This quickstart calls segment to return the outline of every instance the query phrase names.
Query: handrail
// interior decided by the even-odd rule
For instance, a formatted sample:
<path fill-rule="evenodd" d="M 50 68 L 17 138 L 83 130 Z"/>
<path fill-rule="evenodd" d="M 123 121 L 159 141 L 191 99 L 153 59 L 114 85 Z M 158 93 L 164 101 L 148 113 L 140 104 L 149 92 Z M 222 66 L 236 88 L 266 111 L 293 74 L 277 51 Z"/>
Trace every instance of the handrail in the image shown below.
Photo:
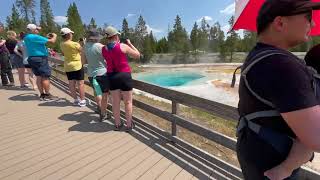
<path fill-rule="evenodd" d="M 180 104 L 207 112 L 230 121 L 237 121 L 239 116 L 236 108 L 223 104 L 198 97 L 184 93 L 173 90 L 136 80 L 133 80 L 134 84 L 133 85 L 134 88 L 154 95 L 171 101 L 172 103 L 171 112 L 164 111 L 147 104 L 138 100 L 134 99 L 133 101 L 133 105 L 148 112 L 153 114 L 166 120 L 170 122 L 172 127 L 171 136 L 172 141 L 183 143 L 177 136 L 177 125 L 208 139 L 209 139 L 217 143 L 234 151 L 236 151 L 236 140 L 227 136 L 202 126 L 187 120 L 179 116 L 179 104 Z M 320 173 L 311 170 L 307 168 L 303 167 L 301 172 L 300 177 L 304 179 L 320 179 Z M 225 162 L 224 166 L 225 166 L 237 174 L 239 174 L 239 169 Z M 62 65 L 64 62 L 61 60 L 50 57 L 49 61 L 55 64 Z M 63 75 L 66 74 L 62 71 L 55 69 L 56 72 Z M 90 85 L 89 81 L 85 81 L 85 84 Z M 205 156 L 207 154 L 201 153 Z"/>

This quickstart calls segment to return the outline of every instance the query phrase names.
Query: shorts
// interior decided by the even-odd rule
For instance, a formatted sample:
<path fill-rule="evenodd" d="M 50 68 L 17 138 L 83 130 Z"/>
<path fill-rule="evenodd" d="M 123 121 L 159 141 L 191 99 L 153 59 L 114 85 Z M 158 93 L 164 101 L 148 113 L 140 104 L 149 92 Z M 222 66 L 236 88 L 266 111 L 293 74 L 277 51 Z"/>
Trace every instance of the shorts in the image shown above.
<path fill-rule="evenodd" d="M 84 80 L 84 70 L 82 67 L 80 70 L 76 71 L 66 72 L 66 73 L 68 80 Z"/>
<path fill-rule="evenodd" d="M 107 75 L 104 75 L 100 76 L 96 76 L 96 79 L 103 93 L 107 93 L 109 91 L 110 87 L 110 83 L 108 78 Z M 93 88 L 93 77 L 88 77 L 90 83 Z"/>
<path fill-rule="evenodd" d="M 15 54 L 10 54 L 10 60 L 11 64 L 13 67 L 14 68 L 24 68 L 23 60 L 24 59 L 19 56 Z"/>
<path fill-rule="evenodd" d="M 40 57 L 34 56 L 32 56 L 28 58 L 28 62 L 32 70 L 32 72 L 36 75 L 34 76 L 46 77 L 50 77 L 51 75 L 51 69 L 48 63 L 48 57 L 44 56 Z"/>
<path fill-rule="evenodd" d="M 109 79 L 110 85 L 110 89 L 111 91 L 116 90 L 127 91 L 131 91 L 133 88 L 133 84 L 132 80 L 131 73 L 125 72 L 116 72 L 114 73 L 108 73 L 107 75 Z"/>

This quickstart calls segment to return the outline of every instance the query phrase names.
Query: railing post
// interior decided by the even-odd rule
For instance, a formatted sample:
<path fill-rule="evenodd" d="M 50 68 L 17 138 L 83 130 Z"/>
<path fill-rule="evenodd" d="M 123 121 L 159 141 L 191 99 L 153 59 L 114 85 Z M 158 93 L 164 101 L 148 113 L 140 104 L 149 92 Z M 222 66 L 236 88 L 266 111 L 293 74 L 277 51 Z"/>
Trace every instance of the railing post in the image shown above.
<path fill-rule="evenodd" d="M 178 115 L 179 111 L 179 104 L 177 102 L 173 101 L 172 102 L 172 114 L 174 114 Z M 172 122 L 172 134 L 171 132 L 172 137 L 177 135 L 177 131 L 176 122 L 175 118 Z"/>

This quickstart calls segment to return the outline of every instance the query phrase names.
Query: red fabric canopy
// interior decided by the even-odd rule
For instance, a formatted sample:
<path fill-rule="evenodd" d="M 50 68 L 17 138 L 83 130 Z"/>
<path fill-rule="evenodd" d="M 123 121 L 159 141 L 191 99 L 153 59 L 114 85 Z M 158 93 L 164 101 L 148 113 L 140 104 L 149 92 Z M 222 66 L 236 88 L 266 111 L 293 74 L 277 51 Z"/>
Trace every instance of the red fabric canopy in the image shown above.
<path fill-rule="evenodd" d="M 236 0 L 235 23 L 232 29 L 237 30 L 242 29 L 256 32 L 256 19 L 258 15 L 258 12 L 265 0 Z M 314 21 L 316 25 L 315 26 L 312 30 L 310 35 L 317 36 L 315 35 L 320 35 L 320 10 L 316 10 L 318 11 L 313 11 L 313 21 Z M 312 1 L 319 2 L 320 2 L 320 0 L 314 0 Z"/>

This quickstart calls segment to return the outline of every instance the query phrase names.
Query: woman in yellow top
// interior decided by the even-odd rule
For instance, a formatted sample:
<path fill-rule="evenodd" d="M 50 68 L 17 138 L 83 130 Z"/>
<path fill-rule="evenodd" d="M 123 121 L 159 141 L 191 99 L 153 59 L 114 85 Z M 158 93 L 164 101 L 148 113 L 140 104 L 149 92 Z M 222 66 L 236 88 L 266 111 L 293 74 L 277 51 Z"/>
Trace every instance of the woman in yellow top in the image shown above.
<path fill-rule="evenodd" d="M 73 35 L 74 32 L 72 31 L 68 28 L 62 28 L 60 32 L 63 39 L 63 41 L 60 45 L 62 52 L 64 55 L 64 68 L 69 81 L 69 86 L 71 95 L 74 99 L 74 104 L 79 106 L 82 107 L 86 106 L 85 94 L 84 89 L 84 72 L 83 67 L 81 61 L 81 56 L 80 54 L 82 49 L 79 43 L 72 41 Z M 79 93 L 80 95 L 80 99 L 78 99 L 76 92 L 76 84 L 78 84 Z"/>

